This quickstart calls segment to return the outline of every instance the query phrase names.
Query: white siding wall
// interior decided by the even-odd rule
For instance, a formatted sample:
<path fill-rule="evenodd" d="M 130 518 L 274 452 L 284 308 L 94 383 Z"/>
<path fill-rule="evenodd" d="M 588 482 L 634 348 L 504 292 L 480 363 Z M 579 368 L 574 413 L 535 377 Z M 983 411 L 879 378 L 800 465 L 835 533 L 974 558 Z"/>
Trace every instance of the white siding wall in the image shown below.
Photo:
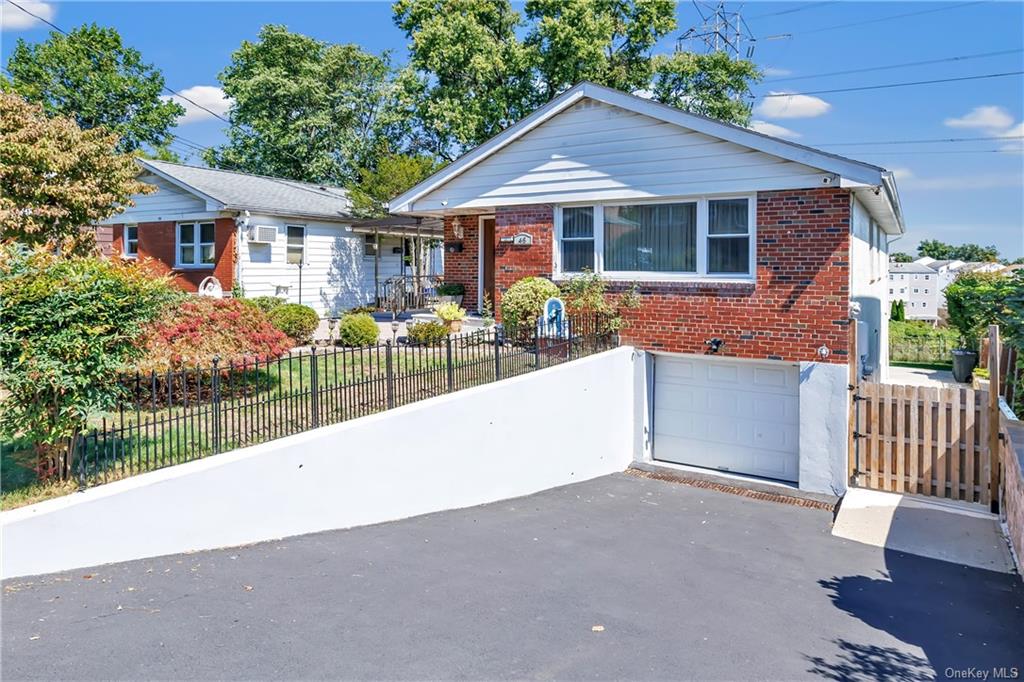
<path fill-rule="evenodd" d="M 120 223 L 131 223 L 178 220 L 186 218 L 212 217 L 218 214 L 208 213 L 205 201 L 152 174 L 142 174 L 139 179 L 156 187 L 158 191 L 147 195 L 133 195 L 135 206 L 104 221 L 105 224 Z"/>
<path fill-rule="evenodd" d="M 455 209 L 506 205 L 693 195 L 697 194 L 814 187 L 822 185 L 822 171 L 684 129 L 668 123 L 591 100 L 585 100 L 533 130 L 501 151 L 414 203 L 417 210 Z"/>
<path fill-rule="evenodd" d="M 886 237 L 877 224 L 871 220 L 867 210 L 858 200 L 852 199 L 852 219 L 850 252 L 851 300 L 860 306 L 859 319 L 866 323 L 868 335 L 868 363 L 876 368 L 876 377 L 882 381 L 888 378 L 888 324 L 890 309 L 887 274 L 888 249 Z M 860 348 L 859 353 L 863 355 L 866 349 Z"/>
<path fill-rule="evenodd" d="M 272 244 L 250 243 L 243 232 L 239 250 L 241 273 L 240 280 L 247 297 L 264 296 L 280 296 L 312 307 L 323 316 L 335 315 L 355 306 L 372 303 L 374 295 L 374 257 L 364 255 L 365 234 L 350 232 L 345 224 L 310 221 L 290 221 L 280 217 L 250 216 L 250 225 L 275 225 L 278 229 L 277 240 Z M 389 277 L 403 273 L 401 249 L 402 241 L 400 237 L 382 236 L 379 277 L 382 284 Z M 288 224 L 306 226 L 306 257 L 302 272 L 301 302 L 299 296 L 299 267 L 286 262 L 287 228 Z M 443 267 L 439 263 L 433 272 L 440 273 Z M 434 249 L 436 258 L 442 249 Z"/>

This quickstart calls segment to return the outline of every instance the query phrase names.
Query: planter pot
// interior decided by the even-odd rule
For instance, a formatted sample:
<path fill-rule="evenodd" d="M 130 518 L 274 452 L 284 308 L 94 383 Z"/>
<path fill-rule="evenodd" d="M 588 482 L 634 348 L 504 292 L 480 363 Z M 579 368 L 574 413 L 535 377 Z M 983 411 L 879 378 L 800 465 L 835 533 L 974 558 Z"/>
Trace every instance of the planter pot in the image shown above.
<path fill-rule="evenodd" d="M 451 333 L 459 333 L 461 330 L 463 322 L 462 320 L 453 320 L 448 322 L 448 326 Z"/>
<path fill-rule="evenodd" d="M 463 299 L 463 295 L 441 295 L 437 297 L 438 303 L 454 303 L 461 306 Z"/>
<path fill-rule="evenodd" d="M 964 383 L 970 381 L 972 371 L 977 367 L 978 361 L 978 353 L 974 351 L 963 349 L 956 349 L 952 351 L 952 371 L 954 378 L 957 382 Z"/>

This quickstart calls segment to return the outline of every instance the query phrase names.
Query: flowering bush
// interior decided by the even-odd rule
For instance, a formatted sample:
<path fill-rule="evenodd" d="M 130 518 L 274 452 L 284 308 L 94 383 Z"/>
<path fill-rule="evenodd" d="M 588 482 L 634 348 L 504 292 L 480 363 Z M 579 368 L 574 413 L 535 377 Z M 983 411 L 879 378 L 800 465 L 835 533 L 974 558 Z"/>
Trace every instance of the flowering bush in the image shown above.
<path fill-rule="evenodd" d="M 217 356 L 222 367 L 235 363 L 264 361 L 278 357 L 290 350 L 292 342 L 286 335 L 272 325 L 263 312 L 237 299 L 218 299 L 206 297 L 190 297 L 179 305 L 166 311 L 148 330 L 142 345 L 145 354 L 137 367 L 143 371 L 165 371 L 184 367 L 209 366 Z"/>
<path fill-rule="evenodd" d="M 520 280 L 511 285 L 501 298 L 501 311 L 502 319 L 506 326 L 513 328 L 532 329 L 535 325 L 538 317 L 542 314 L 544 305 L 548 298 L 559 296 L 559 287 L 549 280 L 538 277 L 528 277 Z"/>

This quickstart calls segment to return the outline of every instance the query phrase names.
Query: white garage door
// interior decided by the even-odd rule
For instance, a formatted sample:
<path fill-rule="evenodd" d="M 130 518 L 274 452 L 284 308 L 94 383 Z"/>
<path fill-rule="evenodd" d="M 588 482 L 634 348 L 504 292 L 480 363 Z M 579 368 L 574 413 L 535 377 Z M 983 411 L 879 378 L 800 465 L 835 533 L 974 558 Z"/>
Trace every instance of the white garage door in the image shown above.
<path fill-rule="evenodd" d="M 799 372 L 796 366 L 778 362 L 751 362 L 723 359 L 655 356 L 654 432 L 653 457 L 658 460 L 711 468 L 794 482 L 798 480 L 799 411 Z"/>

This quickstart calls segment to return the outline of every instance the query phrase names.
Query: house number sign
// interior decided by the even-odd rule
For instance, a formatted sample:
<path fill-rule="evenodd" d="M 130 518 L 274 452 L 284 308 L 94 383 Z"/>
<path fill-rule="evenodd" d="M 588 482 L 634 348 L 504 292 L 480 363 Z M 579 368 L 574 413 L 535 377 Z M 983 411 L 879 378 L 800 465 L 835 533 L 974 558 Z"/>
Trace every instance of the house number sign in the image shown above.
<path fill-rule="evenodd" d="M 504 243 L 509 243 L 515 246 L 531 246 L 533 243 L 533 237 L 531 233 L 521 232 L 512 236 L 502 237 L 500 241 Z"/>

